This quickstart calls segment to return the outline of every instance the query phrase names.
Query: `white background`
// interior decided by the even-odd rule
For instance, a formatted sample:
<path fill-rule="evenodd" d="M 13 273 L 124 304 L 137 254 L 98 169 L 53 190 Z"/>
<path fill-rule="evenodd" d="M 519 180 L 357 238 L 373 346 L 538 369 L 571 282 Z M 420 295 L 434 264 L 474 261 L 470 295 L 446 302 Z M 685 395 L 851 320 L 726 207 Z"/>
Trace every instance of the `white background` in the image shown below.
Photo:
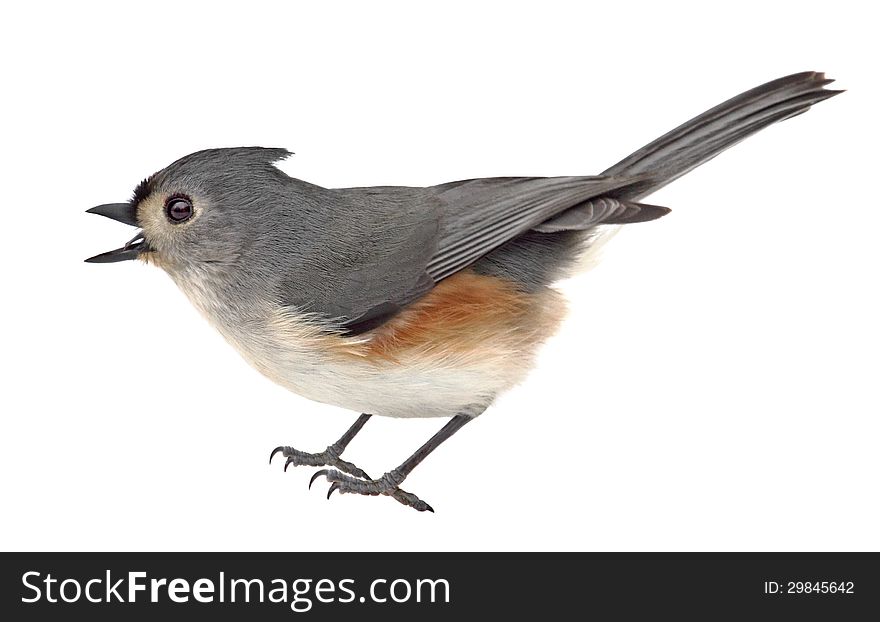
<path fill-rule="evenodd" d="M 0 549 L 315 550 L 880 550 L 878 340 L 877 84 L 874 21 L 854 3 L 738 3 L 725 14 L 700 3 L 436 4 L 247 3 L 241 6 L 155 2 L 135 8 L 123 3 L 32 3 L 0 14 L 3 197 L 2 414 Z M 436 515 L 415 513 L 386 498 L 324 497 L 326 484 L 305 489 L 311 470 L 267 465 L 268 453 L 278 443 L 316 451 L 336 439 L 357 414 L 305 401 L 260 377 L 215 333 L 160 270 L 136 263 L 87 266 L 81 259 L 122 244 L 133 230 L 82 211 L 98 203 L 126 200 L 137 181 L 188 152 L 216 146 L 286 146 L 297 153 L 282 166 L 291 175 L 327 186 L 394 184 L 421 185 L 477 176 L 592 174 L 713 104 L 768 80 L 801 70 L 825 70 L 849 91 L 736 147 L 650 198 L 674 211 L 661 221 L 628 227 L 609 244 L 601 267 L 564 285 L 572 300 L 570 317 L 529 378 L 423 463 L 404 484 L 437 508 Z M 374 474 L 397 465 L 442 424 L 439 420 L 398 421 L 372 419 L 345 455 Z"/>

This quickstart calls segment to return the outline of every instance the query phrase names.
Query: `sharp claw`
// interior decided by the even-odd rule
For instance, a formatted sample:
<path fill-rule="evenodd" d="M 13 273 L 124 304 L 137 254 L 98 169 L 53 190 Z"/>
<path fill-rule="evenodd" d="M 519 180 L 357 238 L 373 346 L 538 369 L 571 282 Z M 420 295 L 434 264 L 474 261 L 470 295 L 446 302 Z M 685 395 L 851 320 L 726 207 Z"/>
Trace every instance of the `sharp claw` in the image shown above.
<path fill-rule="evenodd" d="M 308 488 L 311 489 L 312 485 L 317 478 L 322 475 L 326 476 L 329 470 L 323 469 L 314 473 L 309 482 Z"/>
<path fill-rule="evenodd" d="M 435 513 L 434 509 L 428 504 L 426 502 L 425 506 L 426 504 L 425 510 L 431 512 L 431 513 Z"/>
<path fill-rule="evenodd" d="M 359 469 L 354 469 L 350 474 L 356 477 L 366 480 L 372 480 L 363 470 Z"/>
<path fill-rule="evenodd" d="M 283 446 L 278 446 L 280 447 L 277 447 L 271 452 L 269 460 L 269 464 L 271 465 L 274 457 L 278 452 L 283 451 Z"/>
<path fill-rule="evenodd" d="M 338 482 L 334 482 L 330 488 L 327 494 L 327 498 L 329 501 L 331 494 L 339 488 L 339 484 Z"/>
<path fill-rule="evenodd" d="M 293 459 L 292 457 L 288 457 L 287 461 L 285 463 L 284 468 L 284 472 L 286 472 L 289 466 L 293 461 Z"/>

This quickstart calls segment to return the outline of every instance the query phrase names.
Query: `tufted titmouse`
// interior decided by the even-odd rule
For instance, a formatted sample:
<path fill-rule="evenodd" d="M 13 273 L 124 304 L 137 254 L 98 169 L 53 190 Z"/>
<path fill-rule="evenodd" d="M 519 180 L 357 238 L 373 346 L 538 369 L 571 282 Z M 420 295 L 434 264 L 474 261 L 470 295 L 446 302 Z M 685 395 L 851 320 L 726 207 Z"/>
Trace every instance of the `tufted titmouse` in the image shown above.
<path fill-rule="evenodd" d="M 165 269 L 192 302 L 248 362 L 273 381 L 308 398 L 364 413 L 336 443 L 319 453 L 309 454 L 287 446 L 274 449 L 288 459 L 285 465 L 331 466 L 315 473 L 332 483 L 329 492 L 387 495 L 418 510 L 433 510 L 426 502 L 399 487 L 411 470 L 441 443 L 486 409 L 496 396 L 525 377 L 538 346 L 556 329 L 564 314 L 564 302 L 551 285 L 574 268 L 578 257 L 595 250 L 610 226 L 654 220 L 670 210 L 638 201 L 760 129 L 808 110 L 811 105 L 841 92 L 822 88 L 832 81 L 809 71 L 779 79 L 739 95 L 685 123 L 596 176 L 481 178 L 427 187 L 381 187 L 326 189 L 288 176 L 272 164 L 290 154 L 285 149 L 247 148 L 211 149 L 190 154 L 142 181 L 129 202 L 101 205 L 87 210 L 142 229 L 123 247 L 85 260 L 97 264 L 139 258 Z M 402 464 L 376 480 L 339 456 L 372 414 L 394 417 L 453 417 L 444 427 Z"/>

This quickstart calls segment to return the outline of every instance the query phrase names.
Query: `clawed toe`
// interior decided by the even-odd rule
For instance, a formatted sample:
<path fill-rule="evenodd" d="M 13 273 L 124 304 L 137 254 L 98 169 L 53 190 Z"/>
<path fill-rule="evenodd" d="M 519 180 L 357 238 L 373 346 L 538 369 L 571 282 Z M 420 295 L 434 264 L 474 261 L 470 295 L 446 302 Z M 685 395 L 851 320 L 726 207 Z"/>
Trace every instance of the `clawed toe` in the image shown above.
<path fill-rule="evenodd" d="M 312 485 L 317 478 L 323 475 L 326 476 L 329 470 L 325 469 L 321 469 L 313 474 L 309 481 L 308 488 L 311 489 Z"/>
<path fill-rule="evenodd" d="M 326 498 L 329 500 L 333 492 L 339 489 L 340 486 L 338 482 L 334 482 L 329 489 L 327 493 Z"/>
<path fill-rule="evenodd" d="M 342 472 L 330 469 L 322 469 L 314 473 L 309 483 L 309 489 L 317 478 L 323 476 L 331 485 L 327 493 L 327 500 L 336 490 L 342 494 L 349 493 L 372 496 L 390 496 L 402 504 L 420 511 L 435 512 L 432 507 L 412 493 L 407 492 L 399 488 L 399 484 L 404 480 L 397 470 L 387 473 L 377 480 L 364 480 L 355 478 Z"/>
<path fill-rule="evenodd" d="M 277 453 L 282 452 L 284 448 L 283 446 L 279 446 L 272 450 L 270 454 L 269 463 L 271 466 L 274 457 Z"/>
<path fill-rule="evenodd" d="M 335 445 L 330 445 L 323 452 L 315 453 L 307 453 L 288 446 L 278 446 L 271 452 L 269 461 L 271 465 L 276 454 L 280 453 L 287 458 L 284 465 L 285 473 L 290 466 L 330 466 L 355 477 L 368 480 L 369 476 L 361 469 L 355 465 L 340 458 L 341 449 Z"/>

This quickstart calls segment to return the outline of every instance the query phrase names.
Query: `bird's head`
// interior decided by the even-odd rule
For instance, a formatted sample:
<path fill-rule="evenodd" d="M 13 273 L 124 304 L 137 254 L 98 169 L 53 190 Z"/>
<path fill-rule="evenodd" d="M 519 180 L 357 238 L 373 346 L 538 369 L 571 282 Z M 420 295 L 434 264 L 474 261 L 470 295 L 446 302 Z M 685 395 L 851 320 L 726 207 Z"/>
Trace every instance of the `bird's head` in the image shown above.
<path fill-rule="evenodd" d="M 141 182 L 128 202 L 99 205 L 86 211 L 107 217 L 141 229 L 136 236 L 120 248 L 85 259 L 91 263 L 109 263 L 139 258 L 156 263 L 170 272 L 179 272 L 196 265 L 232 263 L 254 235 L 255 224 L 265 220 L 263 212 L 276 202 L 272 199 L 281 197 L 289 177 L 272 164 L 291 154 L 286 149 L 249 147 L 204 150 L 185 156 Z"/>

